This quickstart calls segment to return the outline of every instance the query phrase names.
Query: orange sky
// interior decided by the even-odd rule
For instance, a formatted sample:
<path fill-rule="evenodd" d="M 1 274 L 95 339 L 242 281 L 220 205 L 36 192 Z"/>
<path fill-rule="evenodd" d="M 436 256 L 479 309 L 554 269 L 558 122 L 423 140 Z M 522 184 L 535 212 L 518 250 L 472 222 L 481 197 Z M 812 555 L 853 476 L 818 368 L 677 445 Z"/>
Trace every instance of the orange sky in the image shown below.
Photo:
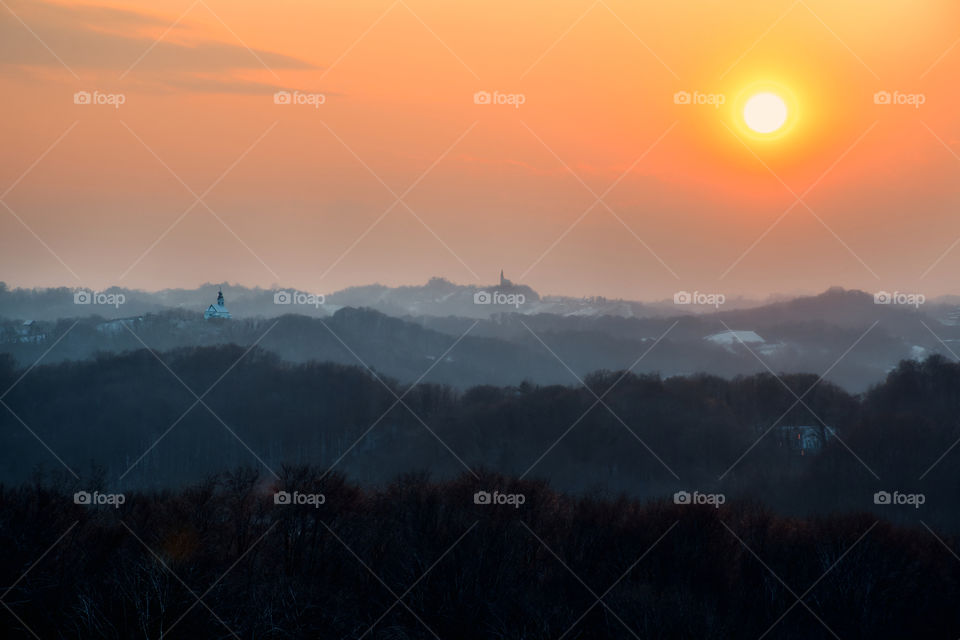
<path fill-rule="evenodd" d="M 4 104 L 0 128 L 0 279 L 12 285 L 159 288 L 225 281 L 327 292 L 357 283 L 412 284 L 438 274 L 460 283 L 493 281 L 500 268 L 544 293 L 659 299 L 681 289 L 757 295 L 821 290 L 831 286 L 958 294 L 960 175 L 960 4 L 950 0 L 916 3 L 806 0 L 678 3 L 624 1 L 426 2 L 421 0 L 263 3 L 217 0 L 58 4 L 4 0 L 0 8 L 0 58 Z M 775 140 L 752 139 L 735 107 L 750 91 L 771 86 L 791 96 L 791 128 Z M 274 104 L 279 89 L 324 95 L 324 104 Z M 722 107 L 674 103 L 677 91 L 725 96 Z M 123 105 L 73 103 L 77 91 L 122 94 Z M 473 103 L 477 91 L 522 94 L 523 105 Z M 877 91 L 922 96 L 922 104 L 874 104 Z"/>

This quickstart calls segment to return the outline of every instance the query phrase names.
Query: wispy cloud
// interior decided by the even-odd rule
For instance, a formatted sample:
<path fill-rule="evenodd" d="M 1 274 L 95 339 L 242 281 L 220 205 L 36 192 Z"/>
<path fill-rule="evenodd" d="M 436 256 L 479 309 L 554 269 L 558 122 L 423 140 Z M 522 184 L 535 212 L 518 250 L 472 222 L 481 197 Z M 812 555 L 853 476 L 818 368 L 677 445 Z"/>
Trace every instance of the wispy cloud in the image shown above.
<path fill-rule="evenodd" d="M 252 93 L 272 88 L 223 74 L 262 69 L 264 65 L 275 70 L 306 70 L 319 68 L 308 61 L 280 53 L 247 47 L 238 42 L 230 42 L 226 33 L 224 41 L 212 40 L 186 21 L 180 21 L 159 43 L 156 38 L 173 23 L 173 18 L 129 10 L 93 6 L 73 7 L 43 2 L 7 1 L 10 11 L 0 9 L 0 64 L 15 72 L 44 72 L 51 68 L 62 69 L 61 63 L 50 52 L 55 52 L 70 69 L 93 74 L 116 72 L 118 77 L 138 59 L 130 79 L 139 83 L 156 83 L 161 86 L 191 88 L 201 91 Z M 220 74 L 215 81 L 209 77 L 214 74 Z"/>

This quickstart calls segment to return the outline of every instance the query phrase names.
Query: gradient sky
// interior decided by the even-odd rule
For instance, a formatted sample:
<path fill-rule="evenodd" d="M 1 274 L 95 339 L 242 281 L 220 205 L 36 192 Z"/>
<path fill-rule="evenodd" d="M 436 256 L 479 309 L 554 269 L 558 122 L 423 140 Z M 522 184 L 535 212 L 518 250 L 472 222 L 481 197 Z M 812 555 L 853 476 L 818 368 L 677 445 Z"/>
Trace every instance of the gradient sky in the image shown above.
<path fill-rule="evenodd" d="M 416 284 L 438 274 L 460 283 L 493 282 L 500 270 L 544 293 L 649 299 L 666 297 L 679 289 L 754 295 L 819 291 L 831 286 L 923 292 L 929 296 L 960 291 L 960 84 L 960 5 L 954 0 L 899 1 L 811 0 L 657 2 L 610 0 L 478 1 L 373 0 L 254 2 L 243 0 L 139 0 L 98 4 L 3 0 L 0 5 L 3 111 L 0 159 L 0 279 L 13 286 L 122 286 L 155 289 L 221 281 L 326 292 L 361 283 Z M 772 86 L 791 98 L 791 128 L 775 140 L 754 140 L 741 124 L 736 104 L 755 89 Z M 272 94 L 279 89 L 325 95 L 321 106 L 275 104 Z M 78 90 L 124 95 L 122 106 L 74 104 Z M 477 91 L 523 94 L 522 106 L 474 104 Z M 724 106 L 675 104 L 677 91 L 724 95 Z M 874 104 L 878 90 L 923 96 L 923 105 Z"/>

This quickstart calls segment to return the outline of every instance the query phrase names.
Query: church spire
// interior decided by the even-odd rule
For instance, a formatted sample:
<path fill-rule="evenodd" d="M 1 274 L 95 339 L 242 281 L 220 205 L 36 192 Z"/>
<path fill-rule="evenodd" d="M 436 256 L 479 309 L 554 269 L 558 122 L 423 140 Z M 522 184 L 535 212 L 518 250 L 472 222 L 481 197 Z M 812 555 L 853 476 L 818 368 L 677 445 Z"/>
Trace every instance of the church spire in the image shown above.
<path fill-rule="evenodd" d="M 204 314 L 204 318 L 208 320 L 211 319 L 227 319 L 231 318 L 231 314 L 226 308 L 221 285 L 218 289 L 216 304 L 210 304 Z"/>

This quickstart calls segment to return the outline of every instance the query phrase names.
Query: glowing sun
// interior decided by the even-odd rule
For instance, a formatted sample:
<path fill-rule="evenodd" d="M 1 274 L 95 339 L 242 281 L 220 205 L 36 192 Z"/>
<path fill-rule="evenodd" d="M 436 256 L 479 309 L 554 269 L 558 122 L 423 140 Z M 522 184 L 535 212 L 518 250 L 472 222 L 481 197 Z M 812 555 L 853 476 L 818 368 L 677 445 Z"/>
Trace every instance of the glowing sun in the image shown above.
<path fill-rule="evenodd" d="M 785 101 L 778 95 L 768 92 L 754 94 L 748 99 L 743 109 L 743 118 L 745 123 L 752 131 L 762 134 L 767 134 L 775 132 L 781 128 L 787 120 L 788 110 Z"/>

